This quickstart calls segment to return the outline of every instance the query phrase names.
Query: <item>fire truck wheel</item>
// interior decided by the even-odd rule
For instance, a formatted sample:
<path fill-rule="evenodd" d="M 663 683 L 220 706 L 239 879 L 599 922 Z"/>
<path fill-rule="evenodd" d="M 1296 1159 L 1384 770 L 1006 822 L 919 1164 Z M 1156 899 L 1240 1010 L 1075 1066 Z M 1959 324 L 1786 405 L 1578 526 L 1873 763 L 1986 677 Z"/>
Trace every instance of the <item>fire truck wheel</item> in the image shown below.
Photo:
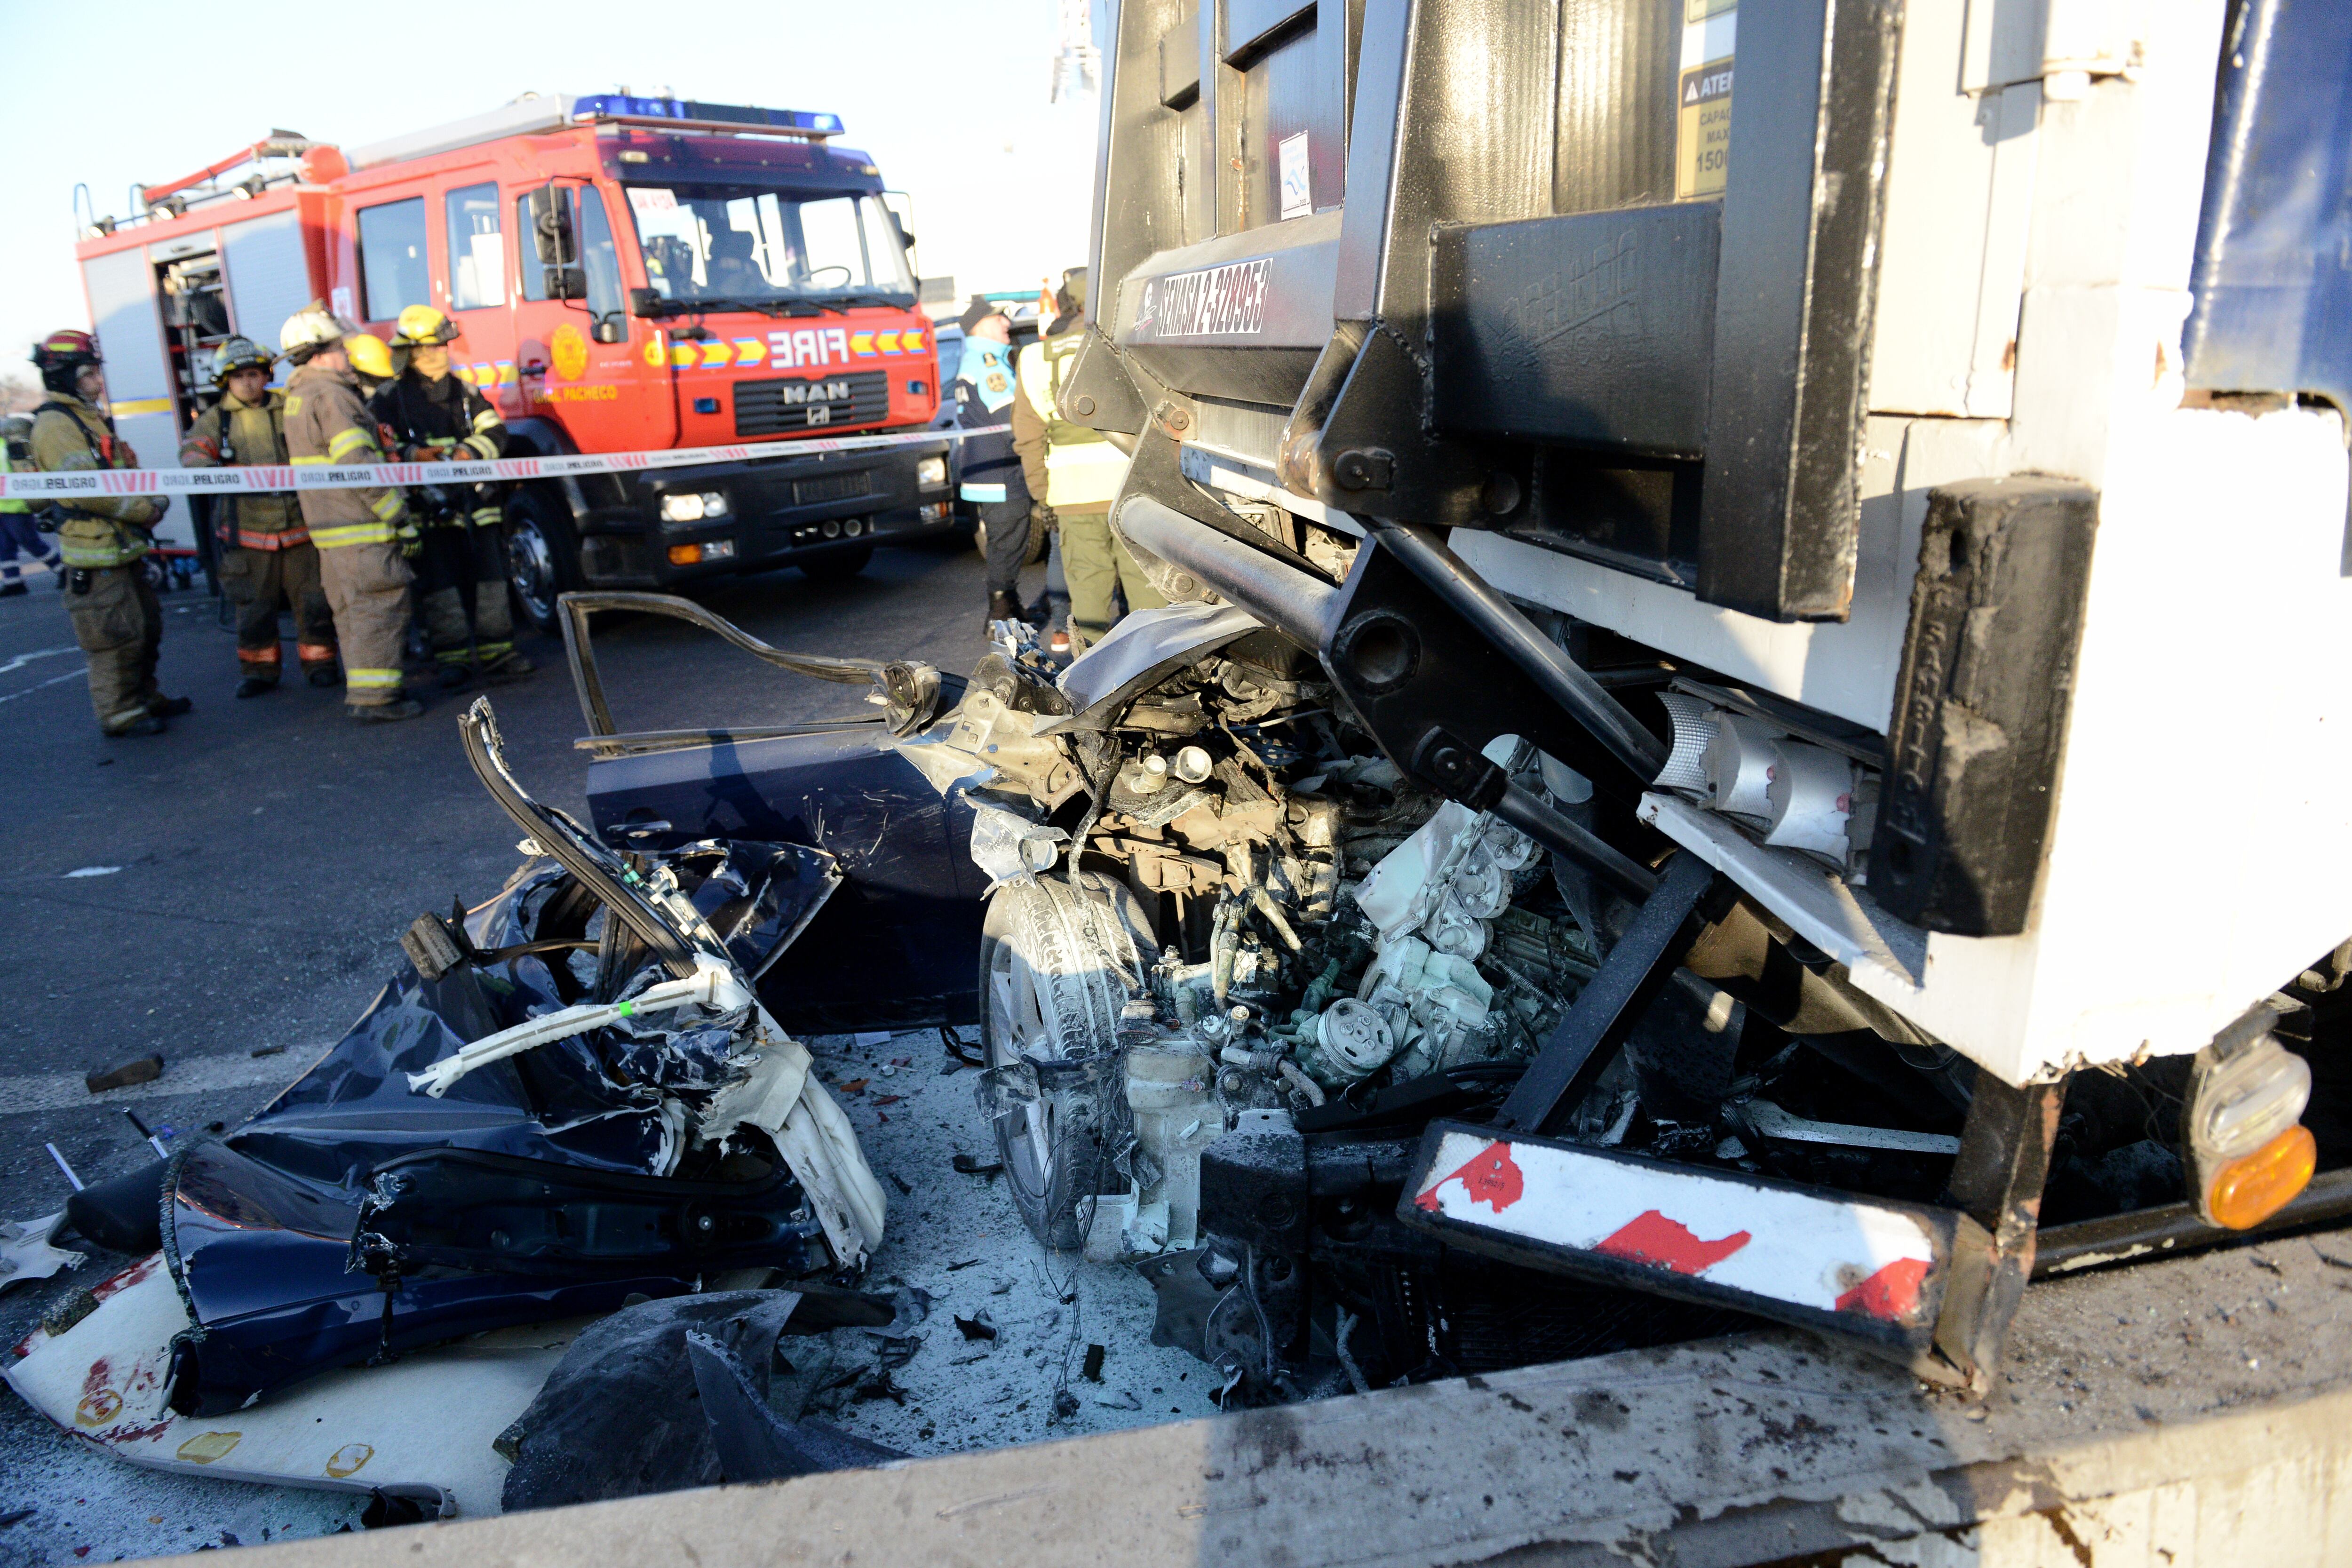
<path fill-rule="evenodd" d="M 824 581 L 844 579 L 860 573 L 869 562 L 874 552 L 869 545 L 815 557 L 798 563 L 805 575 L 814 580 Z"/>
<path fill-rule="evenodd" d="M 527 489 L 519 490 L 507 500 L 505 527 L 508 576 L 516 607 L 520 616 L 541 633 L 559 631 L 557 600 L 561 594 L 581 588 L 578 541 L 563 506 L 541 492 Z"/>

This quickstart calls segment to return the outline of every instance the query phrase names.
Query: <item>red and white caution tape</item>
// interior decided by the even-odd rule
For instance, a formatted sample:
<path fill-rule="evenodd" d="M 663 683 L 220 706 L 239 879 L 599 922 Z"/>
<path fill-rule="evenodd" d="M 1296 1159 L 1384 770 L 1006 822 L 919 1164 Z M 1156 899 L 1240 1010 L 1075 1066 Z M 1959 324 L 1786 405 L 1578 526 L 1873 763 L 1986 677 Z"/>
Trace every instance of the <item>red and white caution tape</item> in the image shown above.
<path fill-rule="evenodd" d="M 926 430 L 861 436 L 795 438 L 782 441 L 622 453 L 577 454 L 479 461 L 357 465 L 283 465 L 163 469 L 117 469 L 0 475 L 0 496 L 9 500 L 58 500 L 79 496 L 207 495 L 527 480 L 572 476 L 636 472 L 763 459 L 780 459 L 962 440 L 1009 429 L 1002 425 L 965 429 Z"/>

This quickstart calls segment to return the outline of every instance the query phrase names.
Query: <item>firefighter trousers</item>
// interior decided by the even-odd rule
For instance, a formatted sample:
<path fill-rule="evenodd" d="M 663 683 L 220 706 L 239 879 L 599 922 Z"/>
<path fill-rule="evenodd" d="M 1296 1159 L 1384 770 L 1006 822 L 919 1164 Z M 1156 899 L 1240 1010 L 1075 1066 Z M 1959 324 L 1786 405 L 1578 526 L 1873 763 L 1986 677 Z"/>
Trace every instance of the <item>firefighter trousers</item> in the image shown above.
<path fill-rule="evenodd" d="M 383 705 L 400 700 L 406 633 L 411 616 L 410 590 L 414 576 L 396 542 L 385 542 L 338 546 L 319 550 L 320 573 L 344 662 L 347 703 L 354 708 Z"/>
<path fill-rule="evenodd" d="M 476 658 L 484 668 L 497 663 L 513 651 L 513 634 L 501 534 L 497 527 L 450 521 L 426 527 L 418 564 L 420 607 L 435 660 L 444 665 L 464 665 Z"/>
<path fill-rule="evenodd" d="M 218 574 L 224 591 L 237 609 L 240 675 L 275 682 L 283 666 L 278 616 L 281 601 L 292 609 L 296 626 L 299 661 L 305 671 L 331 668 L 337 656 L 334 622 L 321 578 L 320 553 L 314 545 L 305 542 L 273 551 L 228 546 L 222 549 Z"/>
<path fill-rule="evenodd" d="M 63 599 L 79 645 L 87 655 L 89 689 L 96 715 L 104 732 L 119 733 L 142 719 L 162 699 L 156 673 L 163 628 L 161 605 L 139 561 L 111 568 L 69 569 Z"/>
<path fill-rule="evenodd" d="M 1168 602 L 1148 580 L 1126 546 L 1113 538 L 1107 509 L 1082 510 L 1056 507 L 1058 528 L 1070 597 L 1070 633 L 1074 652 L 1100 640 L 1112 625 L 1114 595 L 1123 592 L 1128 610 L 1161 607 Z"/>

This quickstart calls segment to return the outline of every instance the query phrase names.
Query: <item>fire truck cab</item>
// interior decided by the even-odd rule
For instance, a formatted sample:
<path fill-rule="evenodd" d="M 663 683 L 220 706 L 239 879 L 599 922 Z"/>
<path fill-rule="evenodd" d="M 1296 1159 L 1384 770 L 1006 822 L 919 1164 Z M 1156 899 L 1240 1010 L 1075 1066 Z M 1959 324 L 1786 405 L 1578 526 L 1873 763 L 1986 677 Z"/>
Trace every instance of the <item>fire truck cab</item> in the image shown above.
<path fill-rule="evenodd" d="M 516 486 L 506 505 L 509 574 L 521 611 L 551 628 L 559 593 L 579 587 L 660 587 L 729 571 L 791 563 L 820 576 L 856 572 L 875 544 L 951 526 L 946 440 L 855 452 L 793 453 L 794 437 L 923 428 L 940 406 L 936 351 L 907 251 L 914 240 L 883 200 L 880 173 L 865 153 L 835 146 L 836 116 L 621 95 L 526 97 L 488 114 L 346 152 L 280 133 L 178 183 L 145 188 L 135 221 L 95 220 L 78 247 L 119 423 L 150 466 L 169 463 L 179 436 L 205 405 L 209 349 L 233 331 L 274 346 L 281 321 L 313 297 L 389 339 L 400 310 L 420 302 L 445 310 L 460 327 L 452 359 L 508 422 L 510 456 L 637 452 L 747 442 L 779 443 L 776 455 L 740 461 L 554 479 Z"/>

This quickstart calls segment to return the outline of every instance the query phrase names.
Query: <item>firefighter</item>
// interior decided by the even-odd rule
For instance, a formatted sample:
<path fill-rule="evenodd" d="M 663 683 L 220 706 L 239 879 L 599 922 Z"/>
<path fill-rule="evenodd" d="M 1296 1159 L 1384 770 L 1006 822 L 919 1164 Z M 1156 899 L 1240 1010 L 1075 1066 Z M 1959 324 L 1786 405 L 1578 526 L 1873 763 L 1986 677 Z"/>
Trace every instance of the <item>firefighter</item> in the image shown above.
<path fill-rule="evenodd" d="M 90 695 L 102 731 L 111 738 L 162 733 L 164 720 L 191 710 L 189 699 L 163 697 L 156 680 L 163 612 L 142 560 L 152 548 L 152 528 L 165 514 L 167 499 L 135 495 L 77 495 L 56 504 L 54 511 L 66 574 L 65 603 L 78 642 L 88 657 Z M 37 346 L 32 357 L 47 395 L 36 411 L 29 444 L 32 467 L 51 473 L 136 468 L 136 454 L 114 430 L 106 408 L 104 374 L 96 339 L 83 331 L 53 332 Z"/>
<path fill-rule="evenodd" d="M 372 333 L 355 331 L 344 339 L 346 356 L 363 399 L 372 399 L 377 391 L 398 374 L 388 345 Z"/>
<path fill-rule="evenodd" d="M 0 499 L 0 596 L 19 596 L 28 592 L 16 562 L 20 551 L 55 574 L 57 585 L 64 586 L 60 552 L 42 540 L 32 517 L 33 504 L 26 500 Z M 19 471 L 31 472 L 30 447 L 31 421 L 19 416 L 0 420 L 0 474 L 6 474 L 13 467 Z"/>
<path fill-rule="evenodd" d="M 443 689 L 456 689 L 478 677 L 493 684 L 522 678 L 535 668 L 530 658 L 515 650 L 502 542 L 502 487 L 485 483 L 424 486 L 411 494 L 411 508 L 422 520 L 425 540 L 419 563 L 421 612 Z M 425 462 L 488 460 L 502 456 L 506 431 L 501 418 L 478 391 L 451 374 L 448 343 L 460 335 L 458 327 L 437 309 L 419 303 L 401 311 L 392 347 L 406 350 L 406 368 L 377 391 L 371 404 L 379 422 L 389 430 L 400 460 Z"/>
<path fill-rule="evenodd" d="M 373 487 L 299 491 L 301 514 L 315 547 L 344 663 L 347 711 L 355 721 L 383 722 L 416 717 L 424 708 L 403 692 L 402 659 L 411 612 L 409 557 L 421 542 L 398 489 Z M 373 419 L 361 398 L 343 343 L 356 330 L 315 302 L 286 321 L 280 340 L 285 357 L 297 367 L 285 392 L 284 435 L 292 465 L 362 465 L 383 462 Z"/>
<path fill-rule="evenodd" d="M 1124 479 L 1128 459 L 1099 433 L 1065 419 L 1058 398 L 1082 339 L 1087 269 L 1069 268 L 1055 300 L 1060 312 L 1017 362 L 1019 391 L 1013 412 L 1013 441 L 1032 489 L 1056 520 L 1070 595 L 1070 634 L 1073 651 L 1081 651 L 1109 631 L 1115 594 L 1123 593 L 1129 609 L 1162 606 L 1167 601 L 1153 588 L 1127 548 L 1111 535 L 1108 510 Z"/>
<path fill-rule="evenodd" d="M 320 576 L 320 561 L 294 495 L 265 493 L 215 497 L 212 525 L 221 548 L 218 575 L 224 590 L 238 611 L 239 700 L 276 690 L 283 665 L 277 612 L 281 599 L 292 608 L 296 621 L 298 658 L 310 685 L 326 689 L 338 684 L 333 620 Z M 219 401 L 196 419 L 182 444 L 178 457 L 183 468 L 282 464 L 287 460 L 285 437 L 286 395 L 267 385 L 276 356 L 249 339 L 236 335 L 215 350 L 210 371 Z"/>

